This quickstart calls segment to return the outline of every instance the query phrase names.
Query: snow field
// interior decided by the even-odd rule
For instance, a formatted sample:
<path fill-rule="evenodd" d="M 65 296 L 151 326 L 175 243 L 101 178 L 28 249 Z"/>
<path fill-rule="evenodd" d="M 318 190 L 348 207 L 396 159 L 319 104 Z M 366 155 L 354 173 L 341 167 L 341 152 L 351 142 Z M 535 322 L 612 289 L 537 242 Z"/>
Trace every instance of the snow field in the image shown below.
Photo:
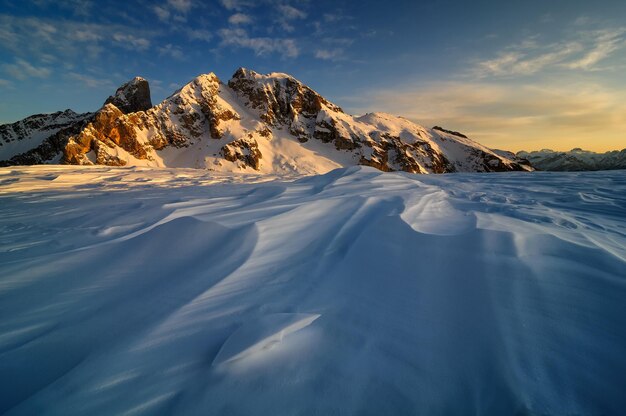
<path fill-rule="evenodd" d="M 543 173 L 420 175 L 381 172 L 362 166 L 299 179 L 170 169 L 40 166 L 0 169 L 0 392 L 0 412 L 11 415 L 296 414 L 620 414 L 626 405 L 623 389 L 626 379 L 626 171 L 567 174 Z"/>

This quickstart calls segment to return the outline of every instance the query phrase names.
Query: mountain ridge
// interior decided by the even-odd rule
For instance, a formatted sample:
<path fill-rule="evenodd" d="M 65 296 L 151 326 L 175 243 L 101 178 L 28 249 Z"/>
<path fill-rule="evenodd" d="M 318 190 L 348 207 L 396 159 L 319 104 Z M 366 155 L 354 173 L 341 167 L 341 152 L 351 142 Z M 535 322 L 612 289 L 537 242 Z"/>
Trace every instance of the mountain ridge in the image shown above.
<path fill-rule="evenodd" d="M 540 170 L 551 171 L 585 171 L 608 170 L 626 169 L 626 148 L 621 150 L 615 150 L 602 153 L 587 151 L 580 148 L 575 148 L 569 151 L 554 151 L 550 149 L 545 149 L 530 152 L 520 151 L 516 155 L 527 160 L 536 168 Z"/>
<path fill-rule="evenodd" d="M 120 166 L 190 167 L 221 171 L 249 171 L 263 173 L 324 173 L 335 168 L 357 165 L 371 166 L 383 171 L 402 171 L 417 173 L 477 172 L 533 170 L 520 158 L 513 159 L 479 144 L 460 133 L 437 127 L 428 129 L 402 118 L 383 113 L 369 113 L 358 118 L 345 113 L 342 109 L 290 75 L 282 73 L 260 74 L 247 68 L 239 68 L 225 84 L 213 73 L 201 74 L 157 105 L 152 105 L 148 81 L 138 76 L 119 87 L 97 112 L 78 115 L 53 132 L 45 126 L 19 134 L 13 124 L 0 126 L 0 135 L 5 130 L 14 132 L 9 141 L 0 139 L 0 166 L 39 163 L 97 164 Z M 21 142 L 19 148 L 13 142 Z"/>

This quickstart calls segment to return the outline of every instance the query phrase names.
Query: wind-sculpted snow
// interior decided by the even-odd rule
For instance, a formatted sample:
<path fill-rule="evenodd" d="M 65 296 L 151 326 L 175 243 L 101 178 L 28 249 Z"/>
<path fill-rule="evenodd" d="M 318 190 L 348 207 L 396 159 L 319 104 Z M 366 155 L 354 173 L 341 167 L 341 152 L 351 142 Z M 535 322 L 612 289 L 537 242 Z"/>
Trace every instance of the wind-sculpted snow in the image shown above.
<path fill-rule="evenodd" d="M 39 166 L 0 169 L 0 413 L 11 415 L 106 415 L 115 414 L 248 415 L 344 414 L 619 415 L 625 407 L 626 359 L 626 172 L 414 175 L 356 167 L 300 179 L 167 169 Z"/>

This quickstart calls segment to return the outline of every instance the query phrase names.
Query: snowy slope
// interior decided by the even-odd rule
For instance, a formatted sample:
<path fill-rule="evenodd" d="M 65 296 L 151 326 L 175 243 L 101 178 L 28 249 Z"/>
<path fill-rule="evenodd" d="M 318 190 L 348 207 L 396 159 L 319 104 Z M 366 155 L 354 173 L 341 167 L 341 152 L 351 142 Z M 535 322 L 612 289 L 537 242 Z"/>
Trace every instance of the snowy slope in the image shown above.
<path fill-rule="evenodd" d="M 347 414 L 618 415 L 626 408 L 626 359 L 626 171 L 583 173 L 413 175 L 381 172 L 368 167 L 346 168 L 293 181 L 267 175 L 225 174 L 189 169 L 37 166 L 0 169 L 0 411 L 10 415 L 149 415 Z"/>
<path fill-rule="evenodd" d="M 464 136 L 440 128 L 427 129 L 402 118 L 382 113 L 353 117 L 293 77 L 280 73 L 260 74 L 240 67 L 226 84 L 212 73 L 198 76 L 158 105 L 151 107 L 147 80 L 137 77 L 121 87 L 90 120 L 89 124 L 68 138 L 59 158 L 65 164 L 202 168 L 222 172 L 254 171 L 269 174 L 309 174 L 324 173 L 339 167 L 366 165 L 385 171 L 404 171 L 414 173 L 476 172 L 533 170 L 528 166 L 495 152 Z"/>
<path fill-rule="evenodd" d="M 566 152 L 558 152 L 547 149 L 529 152 L 518 152 L 517 155 L 530 161 L 533 166 L 541 170 L 550 171 L 588 171 L 603 170 L 626 169 L 626 149 L 619 151 L 613 151 L 602 153 L 597 153 L 576 148 Z"/>

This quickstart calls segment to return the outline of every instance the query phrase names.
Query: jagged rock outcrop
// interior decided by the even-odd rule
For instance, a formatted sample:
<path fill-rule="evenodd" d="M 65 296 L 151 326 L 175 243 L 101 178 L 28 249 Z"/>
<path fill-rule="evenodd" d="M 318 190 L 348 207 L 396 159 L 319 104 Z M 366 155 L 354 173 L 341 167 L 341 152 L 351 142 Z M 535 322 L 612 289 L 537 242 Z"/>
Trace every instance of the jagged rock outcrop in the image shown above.
<path fill-rule="evenodd" d="M 149 110 L 152 106 L 149 84 L 148 81 L 140 77 L 136 77 L 118 88 L 113 96 L 111 96 L 105 101 L 105 105 L 112 104 L 118 108 L 122 113 L 126 114 L 134 112 Z"/>
<path fill-rule="evenodd" d="M 337 127 L 337 120 L 329 114 L 345 114 L 340 107 L 330 102 L 313 90 L 289 75 L 277 73 L 262 75 L 250 70 L 239 68 L 227 85 L 232 89 L 243 99 L 246 106 L 259 110 L 259 117 L 271 127 L 286 126 L 291 134 L 304 144 L 312 137 L 327 143 L 334 143 L 336 150 L 352 150 L 360 146 L 358 140 Z"/>
<path fill-rule="evenodd" d="M 439 126 L 435 126 L 434 125 L 433 130 L 437 130 L 452 135 L 467 139 L 468 137 L 465 135 L 459 132 L 445 129 Z"/>
<path fill-rule="evenodd" d="M 244 68 L 239 68 L 228 83 L 229 87 L 246 100 L 245 104 L 252 108 L 261 110 L 260 115 L 261 119 L 270 125 L 276 126 L 280 124 L 287 124 L 295 120 L 300 116 L 307 118 L 314 118 L 324 106 L 334 111 L 343 112 L 341 108 L 329 102 L 317 93 L 294 78 L 286 74 L 276 73 L 262 75 Z"/>
<path fill-rule="evenodd" d="M 462 171 L 488 172 L 533 169 L 501 153 L 497 153 L 473 141 L 460 133 L 438 127 L 427 129 L 403 118 L 381 113 L 372 113 L 359 117 L 351 116 L 310 88 L 289 75 L 278 73 L 263 75 L 240 67 L 226 84 L 213 73 L 199 76 L 156 106 L 151 105 L 147 81 L 138 77 L 121 86 L 97 113 L 84 115 L 58 138 L 54 148 L 63 155 L 56 158 L 64 163 L 195 167 L 224 171 L 246 170 L 271 173 L 321 173 L 337 167 L 361 164 L 387 171 L 399 170 L 414 173 L 440 173 Z"/>
<path fill-rule="evenodd" d="M 394 170 L 391 166 L 396 166 L 403 171 L 413 173 L 441 173 L 450 172 L 454 170 L 445 157 L 434 150 L 432 146 L 426 141 L 417 141 L 414 143 L 406 143 L 398 136 L 393 136 L 387 133 L 373 132 L 373 139 L 365 141 L 365 145 L 372 149 L 369 158 L 364 155 L 362 156 L 359 164 L 367 166 L 371 166 L 383 171 L 389 171 Z M 428 161 L 421 166 L 416 160 Z"/>
<path fill-rule="evenodd" d="M 137 140 L 137 135 L 132 122 L 128 122 L 122 111 L 113 104 L 109 103 L 96 113 L 92 121 L 78 134 L 70 138 L 63 152 L 63 162 L 69 164 L 99 164 L 120 166 L 125 165 L 126 161 L 118 156 L 116 150 L 121 149 L 138 159 L 146 159 L 148 155 L 144 144 Z M 88 156 L 91 151 L 96 158 Z"/>
<path fill-rule="evenodd" d="M 250 136 L 249 137 L 238 139 L 228 144 L 224 145 L 221 149 L 221 153 L 227 161 L 235 162 L 240 161 L 245 165 L 249 166 L 256 170 L 258 170 L 260 166 L 260 160 L 263 156 L 259 150 L 257 141 Z"/>

